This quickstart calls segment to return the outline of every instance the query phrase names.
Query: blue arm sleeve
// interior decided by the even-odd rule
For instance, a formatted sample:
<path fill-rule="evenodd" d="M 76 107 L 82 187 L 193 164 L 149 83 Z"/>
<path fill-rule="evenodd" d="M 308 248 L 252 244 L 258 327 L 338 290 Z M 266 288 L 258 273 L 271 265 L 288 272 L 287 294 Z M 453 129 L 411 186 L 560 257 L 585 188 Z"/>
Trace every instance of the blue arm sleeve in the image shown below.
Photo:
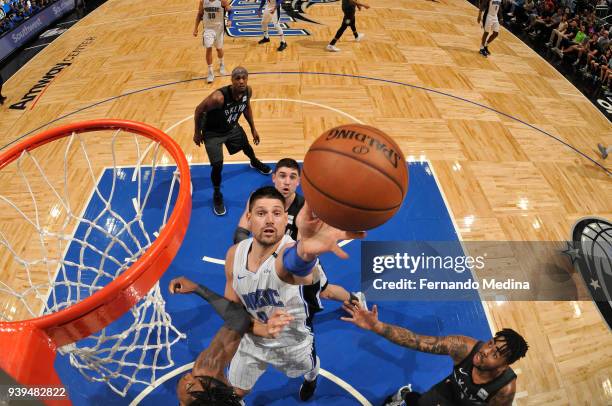
<path fill-rule="evenodd" d="M 259 9 L 261 10 L 261 8 L 262 10 L 265 4 L 266 0 L 261 0 L 260 3 Z"/>
<path fill-rule="evenodd" d="M 286 270 L 291 273 L 299 277 L 304 277 L 310 274 L 317 261 L 316 257 L 313 261 L 308 262 L 304 261 L 297 253 L 297 242 L 295 245 L 285 250 L 283 256 L 283 265 Z"/>

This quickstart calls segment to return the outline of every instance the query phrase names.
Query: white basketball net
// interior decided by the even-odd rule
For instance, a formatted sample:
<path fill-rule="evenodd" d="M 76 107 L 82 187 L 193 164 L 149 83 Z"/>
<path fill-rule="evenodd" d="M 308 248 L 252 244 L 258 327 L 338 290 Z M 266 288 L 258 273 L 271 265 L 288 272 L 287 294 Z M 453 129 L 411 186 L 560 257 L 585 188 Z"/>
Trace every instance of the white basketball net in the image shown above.
<path fill-rule="evenodd" d="M 14 220 L 5 222 L 9 227 L 0 227 L 0 264 L 11 263 L 13 277 L 0 280 L 0 320 L 9 321 L 34 317 L 59 311 L 76 303 L 102 289 L 135 262 L 151 245 L 158 231 L 166 224 L 174 190 L 180 174 L 174 169 L 171 181 L 154 185 L 154 180 L 161 167 L 159 161 L 166 164 L 168 155 L 158 143 L 128 132 L 118 130 L 106 139 L 110 150 L 100 153 L 99 140 L 106 135 L 99 132 L 75 134 L 23 153 L 11 165 L 6 178 L 0 178 L 0 214 Z M 70 362 L 87 379 L 106 383 L 123 397 L 133 383 L 151 384 L 158 376 L 158 371 L 172 367 L 171 346 L 184 336 L 172 324 L 157 283 L 146 297 L 121 318 L 124 331 L 118 331 L 114 324 L 87 338 L 59 349 L 60 354 L 69 354 Z M 97 176 L 105 169 L 91 164 L 104 154 L 112 171 L 111 190 L 101 190 Z M 129 171 L 119 166 L 116 157 L 125 155 L 129 146 L 131 160 L 136 162 L 132 177 L 132 193 L 122 189 Z M 83 214 L 89 191 L 93 190 L 92 198 L 97 198 L 104 206 L 99 212 Z M 55 172 L 51 175 L 49 159 L 36 158 L 37 150 L 55 148 Z M 148 206 L 155 205 L 157 215 L 145 228 L 144 214 Z M 118 201 L 134 209 L 129 218 L 120 212 Z M 88 154 L 84 138 L 90 143 L 96 142 L 96 155 Z M 152 201 L 152 189 L 158 197 L 162 188 L 165 201 Z M 142 149 L 140 144 L 145 142 L 148 146 Z M 23 243 L 24 234 L 28 242 Z"/>

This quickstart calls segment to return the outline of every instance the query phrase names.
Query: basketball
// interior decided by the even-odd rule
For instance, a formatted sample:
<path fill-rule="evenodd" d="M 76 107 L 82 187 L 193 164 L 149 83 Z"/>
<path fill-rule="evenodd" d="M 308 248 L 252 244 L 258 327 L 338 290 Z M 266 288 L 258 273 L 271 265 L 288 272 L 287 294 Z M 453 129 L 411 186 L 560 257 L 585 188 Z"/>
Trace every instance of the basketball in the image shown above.
<path fill-rule="evenodd" d="M 399 210 L 408 189 L 408 175 L 404 156 L 397 143 L 381 130 L 370 126 L 357 124 L 349 124 L 333 128 L 326 131 L 314 141 L 305 156 L 302 174 L 302 187 L 306 200 L 315 214 L 325 222 L 337 228 L 348 231 L 359 231 L 372 229 L 386 222 Z"/>

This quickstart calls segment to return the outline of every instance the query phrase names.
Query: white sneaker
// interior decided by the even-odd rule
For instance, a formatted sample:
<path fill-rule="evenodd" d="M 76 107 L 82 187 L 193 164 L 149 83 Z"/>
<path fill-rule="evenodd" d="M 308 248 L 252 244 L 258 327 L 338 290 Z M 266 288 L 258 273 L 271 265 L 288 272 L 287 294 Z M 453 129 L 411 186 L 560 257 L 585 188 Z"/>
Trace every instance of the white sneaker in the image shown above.
<path fill-rule="evenodd" d="M 334 45 L 328 44 L 326 48 L 328 50 L 326 51 L 334 52 L 338 52 L 341 50 Z"/>
<path fill-rule="evenodd" d="M 360 305 L 363 309 L 368 310 L 366 298 L 364 293 L 362 292 L 353 292 L 353 295 L 357 297 L 359 301 Z"/>
<path fill-rule="evenodd" d="M 219 69 L 220 74 L 222 75 L 226 75 L 227 73 L 226 69 L 224 64 L 220 64 Z"/>
<path fill-rule="evenodd" d="M 213 71 L 209 71 L 207 78 L 207 83 L 212 83 L 214 80 L 215 76 Z"/>
<path fill-rule="evenodd" d="M 356 42 L 360 42 L 365 36 L 365 34 L 363 33 L 358 33 L 358 35 L 355 39 Z"/>

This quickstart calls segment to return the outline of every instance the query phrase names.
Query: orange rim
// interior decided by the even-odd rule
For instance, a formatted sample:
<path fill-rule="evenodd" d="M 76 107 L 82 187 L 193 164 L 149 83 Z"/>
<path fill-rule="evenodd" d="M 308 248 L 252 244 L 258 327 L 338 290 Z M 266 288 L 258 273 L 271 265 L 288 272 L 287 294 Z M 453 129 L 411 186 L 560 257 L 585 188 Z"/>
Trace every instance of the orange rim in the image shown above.
<path fill-rule="evenodd" d="M 48 130 L 27 139 L 0 154 L 0 169 L 19 157 L 22 151 L 31 150 L 57 139 L 76 133 L 116 129 L 138 134 L 160 143 L 174 159 L 180 172 L 180 186 L 174 208 L 166 224 L 148 250 L 127 270 L 101 290 L 78 303 L 54 313 L 26 320 L 13 322 L 0 322 L 0 333 L 14 334 L 32 326 L 45 332 L 56 346 L 61 346 L 84 338 L 100 330 L 121 316 L 148 292 L 160 278 L 172 261 L 182 242 L 189 222 L 191 210 L 190 174 L 188 163 L 179 145 L 169 136 L 160 130 L 143 123 L 128 120 L 110 119 L 99 119 L 64 125 Z"/>

